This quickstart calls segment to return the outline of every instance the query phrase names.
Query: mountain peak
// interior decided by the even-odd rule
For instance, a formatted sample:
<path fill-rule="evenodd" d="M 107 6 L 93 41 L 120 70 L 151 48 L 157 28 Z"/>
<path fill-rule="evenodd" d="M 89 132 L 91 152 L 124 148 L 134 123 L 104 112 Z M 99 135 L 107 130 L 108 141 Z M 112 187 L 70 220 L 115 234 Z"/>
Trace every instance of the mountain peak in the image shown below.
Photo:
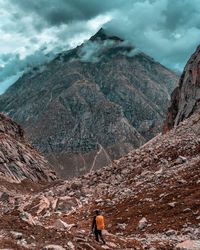
<path fill-rule="evenodd" d="M 90 41 L 94 41 L 99 40 L 103 41 L 106 40 L 112 40 L 121 42 L 124 41 L 123 39 L 119 37 L 112 34 L 109 34 L 109 32 L 103 28 L 101 28 L 95 35 L 90 38 Z"/>

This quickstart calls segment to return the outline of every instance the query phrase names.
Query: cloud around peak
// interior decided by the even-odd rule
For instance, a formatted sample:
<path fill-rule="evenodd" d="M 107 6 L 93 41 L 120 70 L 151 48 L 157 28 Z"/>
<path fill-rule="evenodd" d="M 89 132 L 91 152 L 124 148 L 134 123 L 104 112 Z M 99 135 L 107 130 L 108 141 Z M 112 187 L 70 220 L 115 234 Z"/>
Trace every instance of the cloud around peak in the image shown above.
<path fill-rule="evenodd" d="M 168 0 L 111 0 L 107 1 L 91 0 L 19 0 L 0 0 L 0 12 L 1 16 L 0 31 L 1 40 L 0 41 L 0 75 L 15 59 L 16 55 L 19 55 L 20 61 L 28 57 L 31 61 L 40 51 L 44 54 L 60 52 L 76 46 L 96 33 L 101 26 L 105 27 L 111 33 L 131 42 L 134 46 L 148 54 L 156 60 L 168 67 L 176 71 L 181 71 L 189 57 L 199 43 L 200 31 L 200 4 L 199 0 L 178 0 L 174 1 Z M 3 75 L 6 77 L 6 70 Z M 45 53 L 43 49 L 45 47 Z"/>

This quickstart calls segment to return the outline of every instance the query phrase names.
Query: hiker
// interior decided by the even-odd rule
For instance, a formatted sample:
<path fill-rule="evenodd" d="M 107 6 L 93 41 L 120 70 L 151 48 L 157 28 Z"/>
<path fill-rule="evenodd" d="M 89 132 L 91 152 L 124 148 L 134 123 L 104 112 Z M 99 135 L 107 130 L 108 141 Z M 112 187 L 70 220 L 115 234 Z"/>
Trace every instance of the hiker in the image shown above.
<path fill-rule="evenodd" d="M 104 245 L 105 243 L 106 245 L 104 238 L 103 240 L 102 231 L 103 230 L 105 226 L 104 223 L 104 218 L 101 211 L 97 210 L 95 211 L 95 215 L 93 219 L 92 226 L 92 233 L 96 234 L 95 235 L 95 238 L 98 243 L 99 241 L 99 236 L 102 241 Z"/>

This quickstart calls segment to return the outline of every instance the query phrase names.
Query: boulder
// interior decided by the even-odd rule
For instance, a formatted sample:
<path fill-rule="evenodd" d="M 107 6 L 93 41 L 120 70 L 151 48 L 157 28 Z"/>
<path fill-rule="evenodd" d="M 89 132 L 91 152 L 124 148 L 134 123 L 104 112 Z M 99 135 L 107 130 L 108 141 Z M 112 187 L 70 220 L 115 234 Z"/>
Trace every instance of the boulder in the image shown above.
<path fill-rule="evenodd" d="M 59 230 L 63 230 L 64 229 L 69 230 L 76 225 L 74 224 L 68 224 L 60 219 L 57 219 L 55 223 L 54 224 L 54 228 L 58 229 Z"/>
<path fill-rule="evenodd" d="M 23 235 L 22 234 L 22 233 L 14 231 L 9 232 L 11 233 L 13 237 L 17 240 L 21 240 Z"/>
<path fill-rule="evenodd" d="M 200 241 L 186 240 L 188 241 L 185 241 L 176 245 L 176 249 L 179 250 L 199 250 L 200 248 Z"/>
<path fill-rule="evenodd" d="M 75 248 L 74 244 L 70 241 L 67 243 L 67 247 L 68 246 L 70 250 L 75 250 Z"/>
<path fill-rule="evenodd" d="M 50 206 L 50 202 L 47 197 L 43 196 L 41 198 L 40 196 L 40 201 L 38 205 L 37 204 L 38 209 L 36 213 L 37 213 L 38 216 L 40 213 L 44 213 L 48 210 Z"/>
<path fill-rule="evenodd" d="M 9 202 L 9 194 L 5 192 L 4 191 L 1 195 L 0 200 L 1 201 L 6 203 Z"/>
<path fill-rule="evenodd" d="M 175 207 L 176 202 L 172 202 L 168 203 L 169 206 L 173 208 Z"/>
<path fill-rule="evenodd" d="M 30 225 L 36 225 L 36 223 L 31 214 L 30 214 L 26 212 L 21 212 L 20 214 L 20 218 L 24 221 L 28 223 Z"/>
<path fill-rule="evenodd" d="M 146 218 L 144 216 L 139 222 L 138 227 L 141 231 L 142 230 L 147 227 L 148 223 Z"/>
<path fill-rule="evenodd" d="M 125 230 L 127 225 L 124 223 L 118 223 L 117 226 L 117 228 L 121 230 Z"/>
<path fill-rule="evenodd" d="M 82 188 L 83 184 L 79 181 L 74 181 L 71 185 L 71 189 L 74 190 L 80 189 L 79 190 Z"/>
<path fill-rule="evenodd" d="M 79 205 L 80 205 L 78 200 L 74 197 L 66 196 L 62 197 L 61 196 L 58 200 L 56 208 L 56 210 L 58 210 L 62 212 L 68 212 L 72 210 Z"/>
<path fill-rule="evenodd" d="M 179 165 L 177 164 L 182 164 L 187 161 L 187 158 L 182 156 L 180 156 L 176 159 L 175 164 Z"/>
<path fill-rule="evenodd" d="M 57 245 L 55 245 L 51 244 L 53 245 L 48 245 L 43 248 L 43 250 L 66 250 L 66 248 L 61 247 L 63 246 Z"/>
<path fill-rule="evenodd" d="M 170 229 L 164 233 L 168 236 L 175 235 L 176 233 L 176 231 L 171 229 Z"/>

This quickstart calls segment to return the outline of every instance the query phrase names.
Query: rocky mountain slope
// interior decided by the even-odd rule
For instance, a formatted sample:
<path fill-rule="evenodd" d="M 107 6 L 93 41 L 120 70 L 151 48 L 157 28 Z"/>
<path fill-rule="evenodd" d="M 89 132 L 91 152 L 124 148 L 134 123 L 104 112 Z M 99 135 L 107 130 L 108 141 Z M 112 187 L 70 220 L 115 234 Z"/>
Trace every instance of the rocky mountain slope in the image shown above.
<path fill-rule="evenodd" d="M 200 46 L 198 46 L 196 50 L 187 63 L 185 67 L 182 75 L 180 79 L 178 87 L 173 91 L 171 101 L 171 105 L 168 110 L 167 118 L 165 122 L 164 129 L 164 131 L 167 131 L 172 128 L 172 127 L 177 125 L 186 118 L 187 118 L 192 115 L 195 111 L 200 109 Z"/>
<path fill-rule="evenodd" d="M 2 193 L 0 200 L 1 205 L 0 216 L 0 240 L 1 246 L 16 249 L 82 249 L 86 250 L 103 249 L 136 249 L 140 250 L 149 249 L 167 250 L 178 249 L 199 249 L 200 230 L 199 226 L 200 220 L 200 167 L 200 113 L 196 113 L 165 135 L 159 135 L 140 148 L 131 152 L 122 159 L 113 161 L 112 166 L 105 167 L 101 170 L 89 173 L 81 177 L 72 180 L 37 186 L 25 183 L 14 187 L 8 183 L 3 183 L 4 197 Z M 105 233 L 106 245 L 96 244 L 90 232 L 90 226 L 94 210 L 98 208 L 104 211 L 106 222 L 106 229 Z M 193 244 L 193 248 L 180 248 L 184 246 Z"/>
<path fill-rule="evenodd" d="M 175 74 L 129 44 L 118 37 L 108 35 L 102 28 L 97 34 L 80 46 L 72 50 L 64 52 L 47 65 L 45 65 L 39 69 L 35 68 L 21 78 L 0 97 L 0 110 L 8 114 L 23 126 L 34 146 L 47 156 L 50 162 L 55 166 L 58 173 L 63 177 L 80 174 L 110 164 L 111 160 L 118 158 L 143 144 L 159 132 L 169 100 L 171 92 L 174 88 L 177 78 Z"/>
<path fill-rule="evenodd" d="M 45 159 L 29 144 L 27 142 L 24 137 L 24 133 L 21 127 L 15 123 L 10 119 L 4 115 L 0 114 L 0 177 L 5 179 L 19 182 L 24 179 L 28 179 L 34 181 L 40 181 L 55 180 L 55 173 L 51 170 L 49 165 Z"/>

